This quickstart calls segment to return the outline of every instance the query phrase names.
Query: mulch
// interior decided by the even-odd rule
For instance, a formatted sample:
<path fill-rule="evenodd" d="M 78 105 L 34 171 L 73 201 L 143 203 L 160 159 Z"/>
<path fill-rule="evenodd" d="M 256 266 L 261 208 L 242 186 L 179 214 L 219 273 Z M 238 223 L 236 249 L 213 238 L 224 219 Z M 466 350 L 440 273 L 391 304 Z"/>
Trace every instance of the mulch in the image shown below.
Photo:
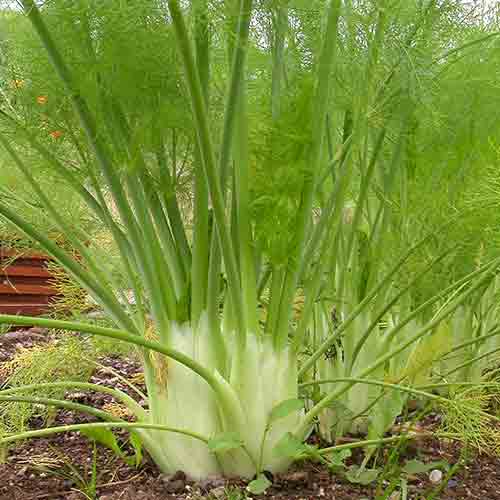
<path fill-rule="evenodd" d="M 0 468 L 0 500 L 78 500 L 88 498 L 80 491 L 91 482 L 94 446 L 88 439 L 78 433 L 66 433 L 47 438 L 29 440 L 7 450 Z M 244 490 L 246 483 L 237 479 L 210 478 L 200 482 L 192 482 L 179 472 L 171 476 L 162 475 L 147 455 L 139 469 L 127 464 L 106 448 L 97 445 L 97 463 L 96 498 L 100 500 L 225 500 L 224 492 L 234 488 Z M 247 493 L 248 498 L 262 499 L 331 500 L 366 500 L 379 499 L 401 500 L 396 493 L 388 496 L 389 483 L 374 484 L 366 486 L 352 484 L 338 475 L 334 475 L 324 466 L 318 463 L 306 462 L 296 465 L 285 474 L 273 477 L 273 484 L 264 495 L 251 495 Z M 448 499 L 500 500 L 500 458 L 477 454 L 451 478 L 444 477 L 440 484 L 431 483 L 427 472 L 408 477 L 408 500 L 429 498 Z M 418 448 L 409 446 L 405 452 L 407 460 L 417 457 L 424 462 L 446 460 L 451 466 L 460 459 L 460 449 L 456 444 L 434 440 L 419 441 Z M 43 330 L 33 329 L 25 331 L 17 331 L 0 338 L 0 364 L 12 358 L 17 349 L 45 342 L 47 337 Z M 103 365 L 111 367 L 126 379 L 134 378 L 140 371 L 140 364 L 131 357 L 108 356 L 100 360 Z M 110 396 L 92 393 L 71 393 L 71 399 L 101 408 L 114 402 Z M 92 382 L 113 386 L 129 392 L 129 388 L 114 375 L 97 368 L 92 377 Z M 53 425 L 77 423 L 93 419 L 65 410 L 58 410 Z M 31 426 L 35 428 L 42 426 L 44 422 L 33 419 Z M 355 454 L 353 460 L 357 460 L 359 455 Z"/>

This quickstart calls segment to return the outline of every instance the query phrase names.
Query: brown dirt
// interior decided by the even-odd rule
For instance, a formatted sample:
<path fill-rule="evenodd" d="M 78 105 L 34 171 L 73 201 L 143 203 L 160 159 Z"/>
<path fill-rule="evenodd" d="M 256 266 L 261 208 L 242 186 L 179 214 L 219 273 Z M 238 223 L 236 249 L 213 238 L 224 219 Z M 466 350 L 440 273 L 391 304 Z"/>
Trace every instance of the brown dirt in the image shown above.
<path fill-rule="evenodd" d="M 0 468 L 0 500 L 77 500 L 87 498 L 79 490 L 83 489 L 82 484 L 90 482 L 93 457 L 93 445 L 78 433 L 56 435 L 49 439 L 38 439 L 25 442 L 7 452 L 6 461 Z M 169 477 L 162 475 L 147 456 L 139 469 L 129 466 L 107 449 L 97 445 L 97 498 L 101 500 L 174 500 L 225 499 L 223 493 L 226 488 L 245 488 L 245 483 L 238 480 L 211 479 L 197 483 L 187 480 L 181 472 Z M 388 481 L 368 486 L 353 485 L 340 477 L 331 474 L 324 465 L 308 462 L 298 464 L 287 473 L 273 478 L 273 486 L 262 496 L 247 495 L 255 499 L 338 500 L 385 499 L 396 500 L 396 496 L 389 497 L 390 486 Z M 409 500 L 424 499 L 439 486 L 443 490 L 433 498 L 447 500 L 467 499 L 500 500 L 500 459 L 484 455 L 476 455 L 451 478 L 444 478 L 442 484 L 435 485 L 430 482 L 426 473 L 408 477 Z M 459 446 L 428 439 L 419 443 L 418 448 L 408 447 L 405 452 L 405 458 L 419 457 L 422 461 L 446 460 L 452 466 L 460 457 Z M 16 346 L 27 346 L 42 341 L 43 332 L 37 331 L 35 336 L 18 334 L 15 339 L 0 343 L 0 359 L 4 361 L 13 355 Z M 129 358 L 107 357 L 100 362 L 112 367 L 126 378 L 132 378 L 141 370 L 137 362 Z M 113 401 L 108 395 L 71 393 L 70 398 L 101 408 Z M 88 417 L 62 410 L 57 413 L 54 425 L 90 421 Z M 95 372 L 91 381 L 127 389 L 118 379 L 101 369 Z M 38 427 L 44 423 L 34 420 L 31 426 Z M 83 478 L 79 485 L 74 470 Z"/>

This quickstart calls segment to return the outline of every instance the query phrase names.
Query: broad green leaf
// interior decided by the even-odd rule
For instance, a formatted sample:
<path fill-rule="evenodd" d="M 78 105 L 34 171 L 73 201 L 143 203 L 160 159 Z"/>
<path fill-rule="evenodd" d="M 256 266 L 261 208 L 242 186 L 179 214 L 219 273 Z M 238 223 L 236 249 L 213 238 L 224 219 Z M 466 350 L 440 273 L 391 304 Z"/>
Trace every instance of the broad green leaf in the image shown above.
<path fill-rule="evenodd" d="M 264 493 L 272 484 L 267 478 L 264 474 L 259 474 L 257 478 L 249 483 L 247 486 L 247 490 L 251 493 L 257 495 Z"/>
<path fill-rule="evenodd" d="M 241 447 L 243 444 L 237 433 L 227 432 L 229 433 L 222 433 L 209 440 L 208 445 L 209 449 L 214 453 L 224 453 Z"/>
<path fill-rule="evenodd" d="M 93 428 L 81 429 L 80 433 L 93 441 L 97 442 L 108 448 L 114 452 L 114 453 L 119 456 L 123 458 L 124 454 L 119 445 L 115 436 L 111 430 L 104 428 L 95 427 L 97 428 Z"/>
<path fill-rule="evenodd" d="M 409 474 L 415 474 L 424 473 L 429 471 L 433 469 L 443 468 L 447 468 L 448 464 L 443 461 L 436 461 L 428 463 L 423 462 L 418 460 L 409 460 L 403 468 L 403 471 Z"/>
<path fill-rule="evenodd" d="M 349 482 L 356 484 L 367 485 L 376 480 L 379 474 L 379 470 L 375 469 L 366 469 L 360 470 L 358 466 L 354 465 L 348 468 L 348 470 L 346 473 L 346 477 Z"/>
<path fill-rule="evenodd" d="M 295 458 L 300 454 L 307 451 L 307 447 L 302 442 L 291 433 L 289 432 L 284 435 L 278 442 L 273 449 L 273 453 L 278 456 L 289 457 Z"/>
<path fill-rule="evenodd" d="M 274 407 L 271 411 L 269 415 L 269 420 L 268 424 L 269 426 L 277 420 L 284 418 L 290 414 L 303 408 L 304 404 L 303 400 L 295 398 L 283 401 Z"/>
<path fill-rule="evenodd" d="M 396 418 L 402 411 L 406 398 L 406 394 L 396 390 L 390 390 L 384 394 L 374 407 L 372 411 L 370 424 L 369 428 L 368 439 L 376 439 L 381 438 L 394 422 Z"/>
<path fill-rule="evenodd" d="M 344 449 L 333 453 L 329 455 L 329 457 L 333 465 L 343 465 L 344 460 L 352 455 L 352 453 L 350 449 Z"/>
<path fill-rule="evenodd" d="M 304 452 L 310 459 L 314 461 L 316 460 L 322 462 L 323 458 L 320 452 L 319 451 L 319 446 L 315 445 L 304 444 Z"/>

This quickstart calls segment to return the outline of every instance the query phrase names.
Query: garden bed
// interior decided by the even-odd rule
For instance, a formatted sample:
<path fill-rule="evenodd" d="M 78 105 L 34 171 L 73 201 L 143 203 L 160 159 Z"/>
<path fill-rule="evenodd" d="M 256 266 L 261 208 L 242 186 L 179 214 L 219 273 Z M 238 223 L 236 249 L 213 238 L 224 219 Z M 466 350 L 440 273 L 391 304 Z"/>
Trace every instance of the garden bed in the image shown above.
<path fill-rule="evenodd" d="M 19 500 L 49 499 L 54 500 L 75 500 L 87 498 L 79 490 L 85 482 L 90 485 L 93 457 L 93 445 L 79 433 L 67 433 L 54 437 L 27 441 L 9 451 L 6 462 L 0 466 L 0 499 Z M 245 483 L 241 481 L 213 479 L 199 482 L 188 481 L 181 472 L 171 477 L 163 476 L 147 456 L 139 469 L 128 465 L 109 450 L 97 445 L 97 498 L 101 500 L 244 500 Z M 454 475 L 437 484 L 430 481 L 427 472 L 407 477 L 409 499 L 435 498 L 440 499 L 470 499 L 493 500 L 500 499 L 500 459 L 478 454 Z M 258 499 L 308 499 L 343 500 L 387 498 L 383 495 L 377 497 L 377 484 L 367 486 L 355 485 L 331 473 L 321 464 L 308 462 L 297 465 L 286 474 L 273 478 L 273 486 L 263 495 L 251 497 Z M 452 466 L 460 457 L 460 448 L 452 443 L 433 440 L 419 441 L 418 447 L 409 446 L 399 458 L 402 461 L 417 458 L 425 462 L 445 461 Z M 28 330 L 0 340 L 0 350 L 4 361 L 12 358 L 18 348 L 34 346 L 49 340 L 50 336 L 42 336 L 39 331 Z M 106 367 L 110 367 L 127 380 L 140 381 L 141 365 L 132 357 L 120 355 L 105 356 L 99 361 Z M 65 396 L 72 400 L 101 408 L 114 403 L 109 395 L 73 391 Z M 124 382 L 104 368 L 98 368 L 92 375 L 91 382 L 115 387 L 128 392 L 137 399 Z M 59 410 L 52 425 L 72 424 L 93 420 L 88 417 L 65 410 Z M 44 424 L 35 418 L 30 424 L 36 428 Z M 432 428 L 433 418 L 425 420 L 422 425 Z M 444 490 L 432 497 L 431 493 L 441 486 Z M 354 454 L 353 462 L 359 462 L 360 455 Z M 385 488 L 382 481 L 378 491 Z M 75 470 L 81 477 L 80 485 Z M 392 495 L 391 500 L 401 499 Z"/>

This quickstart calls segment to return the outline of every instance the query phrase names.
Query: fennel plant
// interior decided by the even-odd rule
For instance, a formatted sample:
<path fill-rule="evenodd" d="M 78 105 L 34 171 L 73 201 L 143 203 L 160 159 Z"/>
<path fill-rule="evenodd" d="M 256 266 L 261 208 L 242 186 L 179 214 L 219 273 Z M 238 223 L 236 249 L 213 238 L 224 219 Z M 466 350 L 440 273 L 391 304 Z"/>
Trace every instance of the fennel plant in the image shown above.
<path fill-rule="evenodd" d="M 149 406 L 144 409 L 119 390 L 108 390 L 135 415 L 133 424 L 95 409 L 62 400 L 22 395 L 22 389 L 0 391 L 0 401 L 33 402 L 80 410 L 108 422 L 79 426 L 132 429 L 163 472 L 182 470 L 196 478 L 217 474 L 251 477 L 264 471 L 285 471 L 295 454 L 286 443 L 305 440 L 319 416 L 357 385 L 385 377 L 386 367 L 436 328 L 450 314 L 492 279 L 498 260 L 468 274 L 459 285 L 466 285 L 428 322 L 400 335 L 418 313 L 405 309 L 380 346 L 304 411 L 299 398 L 299 383 L 337 340 L 327 335 L 300 367 L 298 361 L 313 318 L 330 282 L 353 291 L 348 274 L 355 246 L 353 237 L 366 209 L 375 217 L 375 256 L 382 255 L 383 235 L 389 226 L 389 200 L 372 197 L 382 184 L 391 197 L 402 170 L 410 110 L 407 83 L 408 67 L 397 54 L 385 61 L 383 35 L 392 28 L 411 50 L 412 40 L 445 11 L 437 2 L 395 2 L 399 7 L 390 13 L 387 2 L 317 2 L 322 21 L 292 48 L 303 55 L 292 76 L 299 84 L 292 93 L 285 87 L 291 34 L 302 21 L 282 5 L 273 13 L 279 20 L 271 37 L 271 56 L 258 48 L 265 38 L 251 23 L 268 13 L 250 0 L 219 6 L 201 0 L 187 4 L 175 0 L 111 4 L 87 0 L 50 2 L 39 8 L 34 0 L 21 0 L 26 44 L 41 56 L 33 66 L 24 66 L 26 107 L 9 98 L 9 109 L 2 110 L 0 142 L 50 218 L 64 234 L 78 259 L 17 213 L 7 200 L 0 200 L 0 215 L 35 241 L 102 307 L 116 327 L 108 328 L 81 322 L 0 316 L 0 323 L 35 324 L 108 337 L 136 345 L 142 355 Z M 377 314 L 393 305 L 394 295 L 386 293 L 404 263 L 425 240 L 406 242 L 401 258 L 372 274 L 363 294 L 343 312 L 341 329 L 354 338 L 362 331 L 359 348 L 382 339 L 372 334 L 370 308 Z M 50 194 L 33 173 L 32 163 L 41 165 L 68 187 L 112 238 L 115 259 L 107 258 L 60 214 Z M 366 23 L 365 55 L 354 84 L 363 86 L 358 99 L 344 98 L 346 110 L 335 107 L 342 87 L 338 77 L 347 28 L 352 30 L 357 7 Z M 66 425 L 4 437 L 0 443 L 79 428 Z M 253 84 L 272 66 L 269 99 L 254 91 Z M 188 211 L 179 194 L 183 154 L 188 163 Z M 343 212 L 356 191 L 353 232 L 345 231 Z M 267 102 L 269 114 L 264 120 L 251 115 L 255 103 Z M 35 116 L 60 132 L 49 136 L 33 122 Z M 298 294 L 305 299 L 297 318 L 294 307 Z M 434 303 L 456 289 L 452 285 L 430 301 Z M 30 95 L 42 107 L 44 112 L 30 104 Z M 265 319 L 259 315 L 266 294 Z M 391 390 L 408 390 L 404 386 L 389 384 Z M 212 30 L 211 22 L 225 30 Z M 257 121 L 262 129 L 249 129 Z M 87 383 L 88 389 L 104 390 Z"/>

